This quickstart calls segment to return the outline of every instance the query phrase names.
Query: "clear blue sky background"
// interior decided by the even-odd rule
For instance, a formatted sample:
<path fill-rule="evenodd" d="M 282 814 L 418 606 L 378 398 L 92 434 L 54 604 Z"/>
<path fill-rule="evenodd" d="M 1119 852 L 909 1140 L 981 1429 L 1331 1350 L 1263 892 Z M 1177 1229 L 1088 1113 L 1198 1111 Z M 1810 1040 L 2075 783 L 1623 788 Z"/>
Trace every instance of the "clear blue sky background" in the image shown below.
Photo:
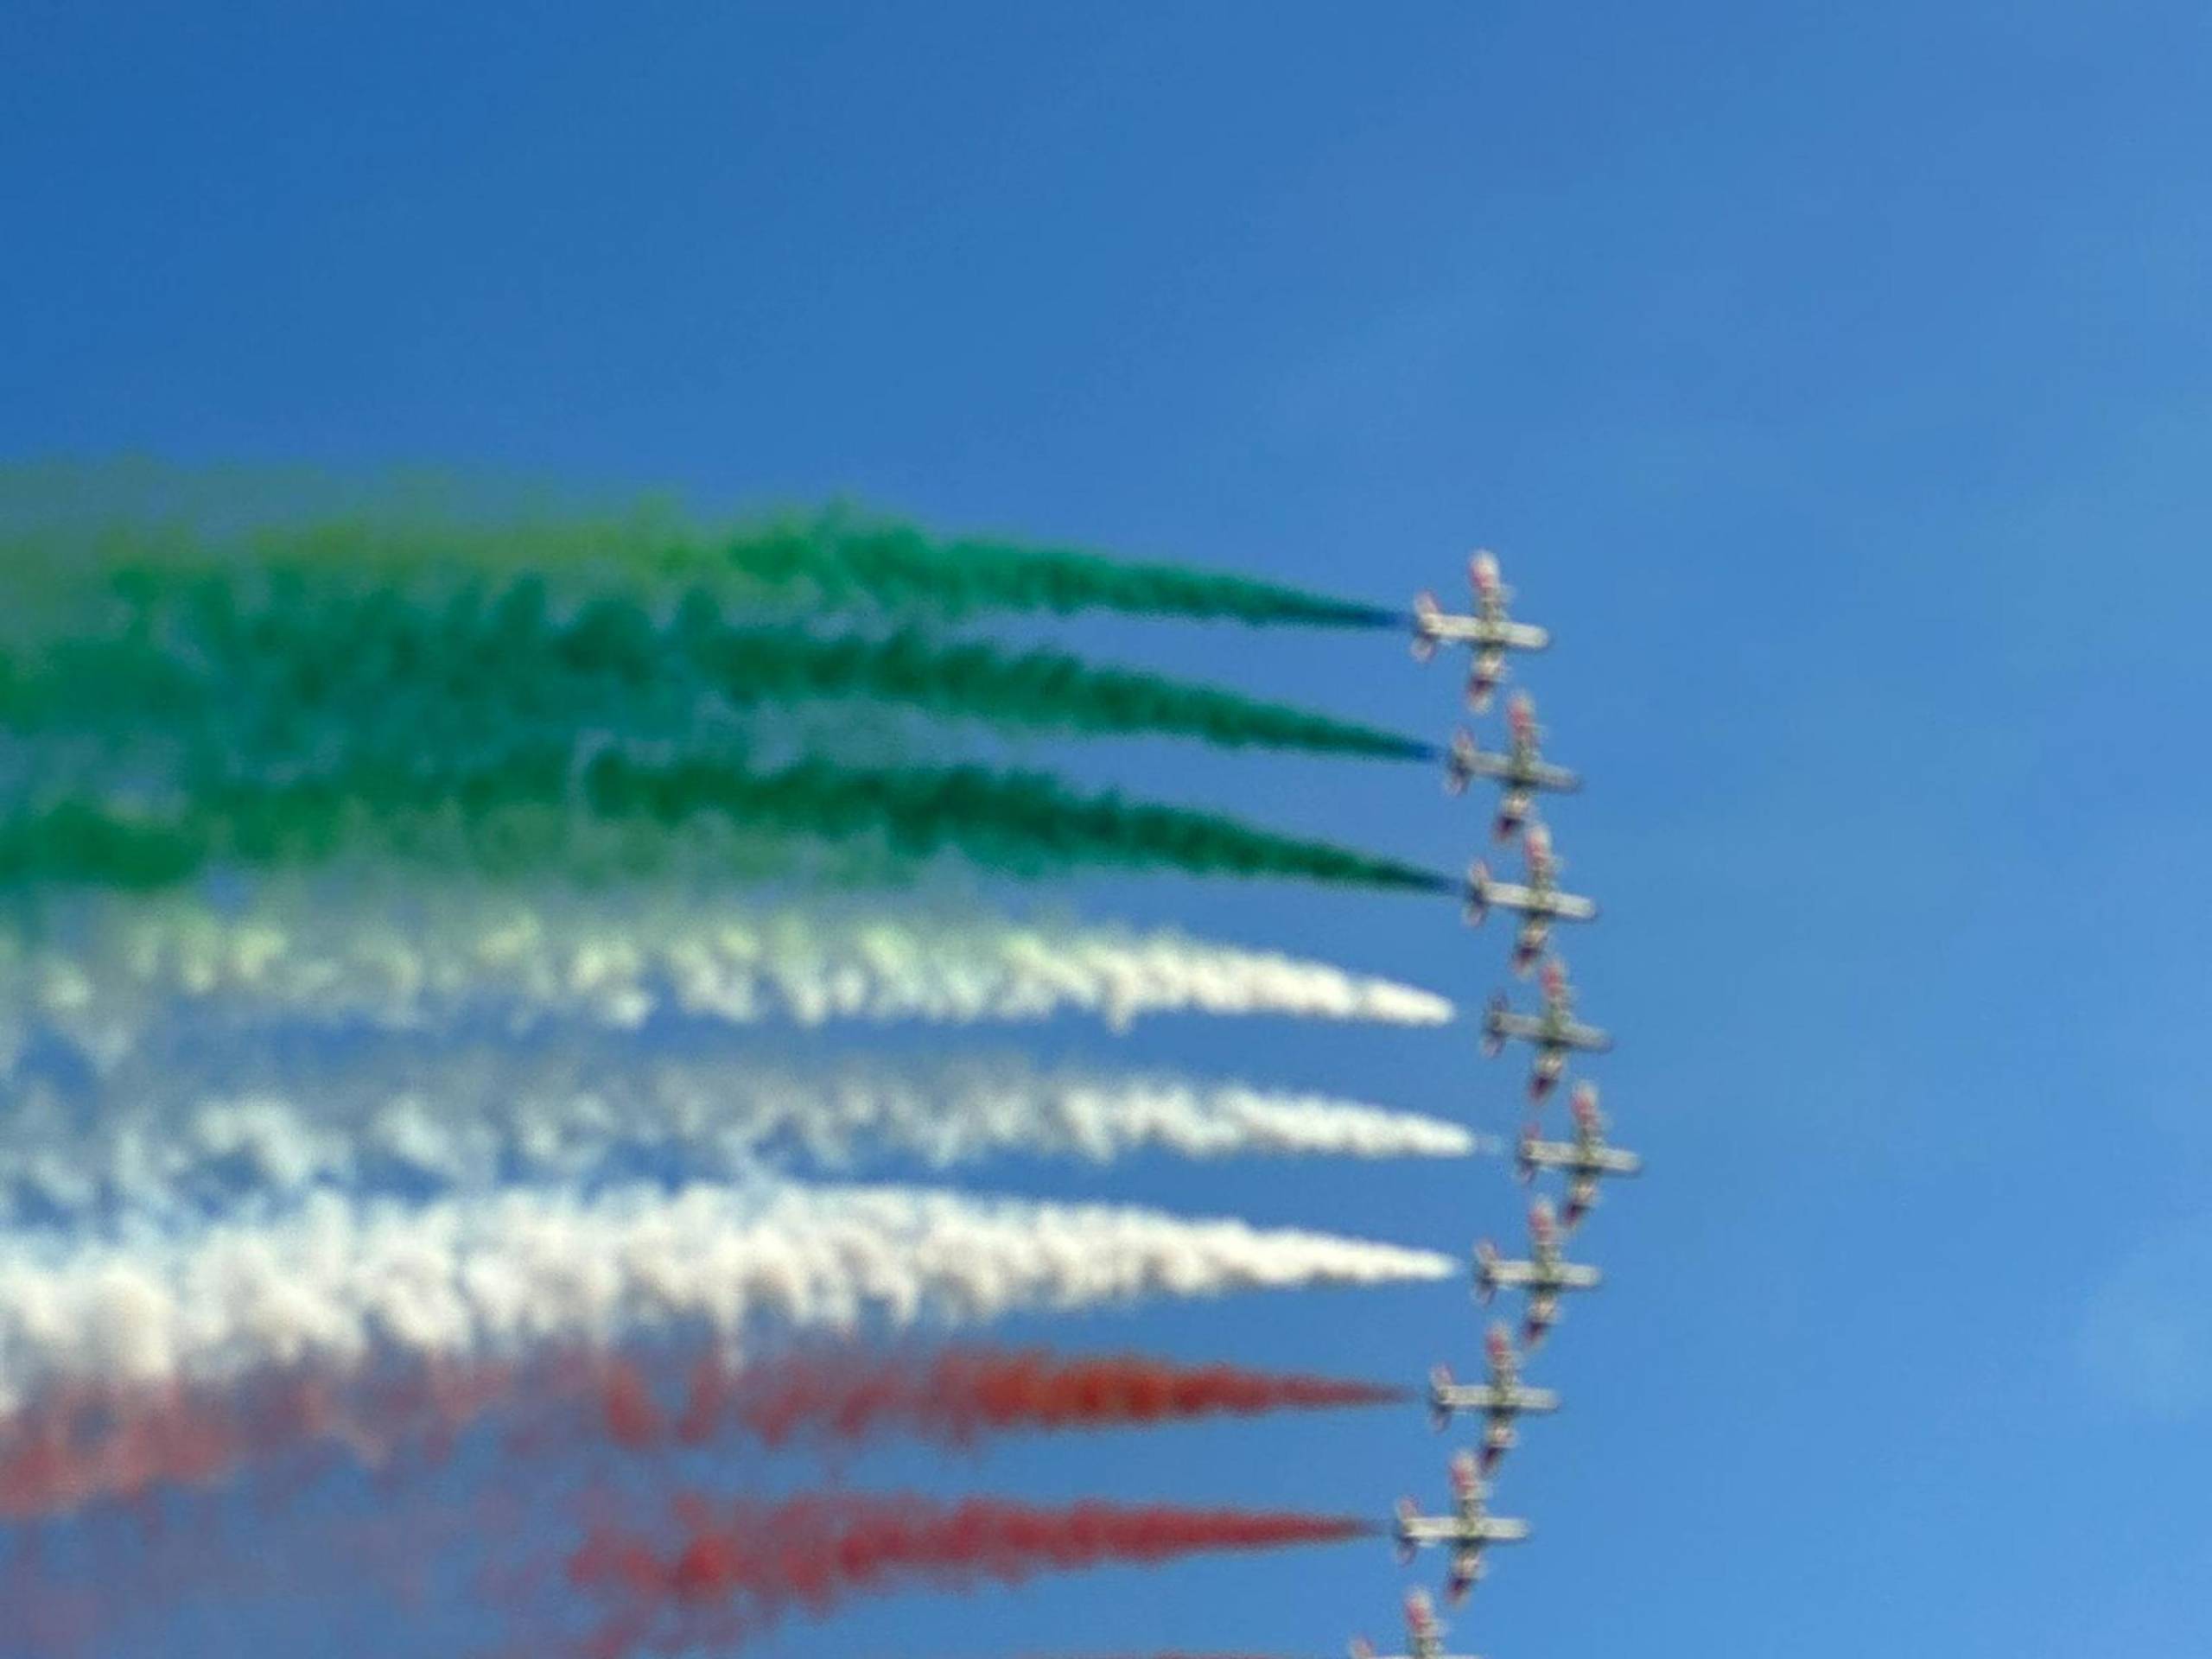
<path fill-rule="evenodd" d="M 2204 1111 L 2205 756 L 2212 22 L 2187 3 L 1213 5 L 537 6 L 73 7 L 15 0 L 0 31 L 0 453 L 458 465 L 742 503 L 849 493 L 932 519 L 1200 560 L 1397 602 L 1488 542 L 1559 645 L 1529 672 L 1560 755 L 1592 780 L 1555 815 L 1560 845 L 1607 918 L 1573 954 L 1589 1008 L 1622 1039 L 1602 1073 L 1621 1133 L 1653 1166 L 1592 1224 L 1610 1287 L 1571 1312 L 1541 1369 L 1570 1403 L 1506 1468 L 1500 1501 L 1537 1524 L 1457 1624 L 1487 1655 L 2201 1655 L 2212 1646 L 2212 1133 Z M 1400 1575 L 1381 1544 L 874 1604 L 752 1650 L 955 1656 L 1166 1647 L 1332 1653 L 1353 1630 L 1393 1634 Z M 1440 1497 L 1443 1449 L 1411 1410 L 860 1464 L 855 1482 L 1382 1509 L 1402 1489 Z M 1100 1175 L 982 1171 L 979 1185 L 1105 1194 L 1464 1248 L 1477 1230 L 1517 1229 L 1517 1193 L 1498 1165 L 1180 1168 L 1149 1163 Z M 1438 1357 L 1474 1365 L 1476 1316 L 1460 1285 L 1165 1309 L 1026 1333 L 1415 1378 Z M 1500 976 L 1503 933 L 1468 936 L 1438 903 L 1161 882 L 1094 888 L 1089 906 L 1348 958 L 1478 1000 Z M 1417 771 L 1117 747 L 1056 762 L 1456 866 L 1478 825 Z M 1185 1023 L 1141 1031 L 1127 1052 L 1511 1123 L 1517 1073 L 1478 1062 L 1471 1037 Z M 1414 666 L 1394 639 L 1090 626 L 1077 640 L 1440 735 L 1457 677 Z M 308 1649 L 322 1625 L 303 1607 L 240 1612 L 211 1596 L 166 1637 L 151 1614 L 130 1649 L 168 1658 Z M 458 1626 L 367 1606 L 331 1628 L 372 1652 L 442 1653 Z M 1051 1052 L 1109 1052 L 1096 1032 L 1044 1035 Z"/>

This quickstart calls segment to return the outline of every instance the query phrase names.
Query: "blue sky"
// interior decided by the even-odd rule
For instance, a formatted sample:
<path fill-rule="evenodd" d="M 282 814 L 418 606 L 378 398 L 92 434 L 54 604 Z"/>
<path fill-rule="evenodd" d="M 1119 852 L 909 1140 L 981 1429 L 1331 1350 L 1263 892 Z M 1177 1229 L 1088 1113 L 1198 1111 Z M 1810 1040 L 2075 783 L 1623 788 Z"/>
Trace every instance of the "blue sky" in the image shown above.
<path fill-rule="evenodd" d="M 2212 1221 L 2202 1040 L 2207 579 L 2212 21 L 2186 4 L 1667 4 L 543 7 L 67 7 L 21 0 L 0 18 L 0 454 L 455 466 L 749 505 L 847 493 L 931 518 L 1220 564 L 1389 601 L 1458 583 L 1466 548 L 1487 543 L 1559 645 L 1528 672 L 1559 753 L 1592 783 L 1554 815 L 1560 846 L 1607 917 L 1572 953 L 1588 1008 L 1622 1039 L 1601 1073 L 1619 1131 L 1653 1166 L 1592 1224 L 1610 1287 L 1570 1313 L 1541 1367 L 1569 1400 L 1506 1469 L 1499 1499 L 1537 1524 L 1457 1624 L 1484 1654 L 2202 1654 L 2212 1642 Z M 1168 1647 L 1313 1653 L 1393 1629 L 1400 1576 L 1382 1544 L 872 1605 L 747 1650 L 960 1656 Z M 1001 1449 L 958 1465 L 901 1454 L 851 1474 L 943 1488 L 1384 1508 L 1400 1491 L 1440 1496 L 1444 1449 L 1410 1411 Z M 1464 1247 L 1518 1223 L 1503 1169 L 1144 1165 L 1096 1176 L 983 1171 L 978 1185 L 1101 1194 Z M 1438 1357 L 1472 1368 L 1478 1325 L 1460 1286 L 1154 1309 L 1050 1336 L 1415 1378 Z M 1118 747 L 1055 762 L 1456 867 L 1478 824 L 1414 771 Z M 1423 901 L 1161 882 L 1094 887 L 1085 906 L 1351 959 L 1479 1001 L 1505 949 Z M 1471 1036 L 1181 1024 L 1142 1032 L 1140 1054 L 1510 1124 L 1516 1074 L 1476 1060 Z M 1414 667 L 1394 639 L 1084 626 L 1077 642 L 1441 735 L 1454 677 Z M 309 1610 L 239 1611 L 213 1598 L 137 1650 L 169 1659 L 296 1649 Z M 346 1627 L 372 1651 L 443 1650 L 391 1610 Z M 1075 1027 L 1039 1039 L 1055 1052 L 1109 1049 Z"/>

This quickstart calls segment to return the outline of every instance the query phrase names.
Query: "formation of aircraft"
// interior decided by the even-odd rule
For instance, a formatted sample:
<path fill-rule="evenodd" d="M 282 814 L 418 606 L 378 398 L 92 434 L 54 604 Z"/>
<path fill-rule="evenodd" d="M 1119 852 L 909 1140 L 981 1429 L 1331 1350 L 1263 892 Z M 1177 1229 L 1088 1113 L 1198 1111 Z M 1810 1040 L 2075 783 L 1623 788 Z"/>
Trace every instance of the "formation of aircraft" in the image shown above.
<path fill-rule="evenodd" d="M 1540 1102 L 1548 1096 L 1564 1072 L 1569 1056 L 1573 1052 L 1601 1053 L 1610 1051 L 1612 1038 L 1605 1031 L 1573 1019 L 1573 995 L 1563 961 L 1554 955 L 1545 957 L 1538 977 L 1543 1000 L 1540 1012 L 1533 1015 L 1514 1013 L 1503 992 L 1494 995 L 1484 1014 L 1482 1041 L 1484 1054 L 1496 1058 L 1509 1040 L 1526 1041 L 1535 1050 L 1529 1087 L 1530 1099 Z"/>
<path fill-rule="evenodd" d="M 1530 1203 L 1527 1256 L 1508 1259 L 1487 1239 L 1474 1247 L 1477 1298 L 1486 1304 L 1501 1292 L 1521 1293 L 1520 1331 L 1494 1321 L 1484 1332 L 1485 1380 L 1461 1384 L 1442 1363 L 1432 1370 L 1426 1406 L 1439 1431 L 1464 1416 L 1481 1421 L 1480 1441 L 1452 1459 L 1454 1503 L 1449 1515 L 1425 1516 L 1408 1499 L 1399 1505 L 1393 1535 L 1405 1560 L 1424 1546 L 1442 1546 L 1452 1554 L 1446 1587 L 1455 1601 L 1484 1575 L 1489 1546 L 1527 1538 L 1527 1522 L 1488 1513 L 1486 1484 L 1519 1440 L 1520 1419 L 1558 1412 L 1560 1394 L 1522 1382 L 1522 1366 L 1557 1322 L 1564 1296 L 1599 1288 L 1604 1275 L 1595 1264 L 1567 1259 L 1566 1241 L 1592 1214 L 1604 1180 L 1640 1174 L 1642 1157 L 1610 1141 L 1595 1084 L 1580 1078 L 1569 1093 L 1570 1136 L 1548 1140 L 1533 1121 L 1522 1132 L 1515 1155 L 1516 1173 L 1524 1184 L 1555 1172 L 1565 1182 L 1561 1211 L 1542 1196 Z M 1560 887 L 1564 863 L 1535 808 L 1539 795 L 1577 792 L 1580 777 L 1542 757 L 1534 702 L 1524 690 L 1507 699 L 1505 747 L 1486 751 L 1467 730 L 1457 731 L 1445 755 L 1446 788 L 1456 796 L 1480 778 L 1501 787 L 1493 836 L 1501 842 L 1521 838 L 1526 874 L 1520 882 L 1496 879 L 1479 857 L 1470 864 L 1463 896 L 1465 920 L 1478 926 L 1495 908 L 1518 918 L 1508 966 L 1519 977 L 1537 968 L 1541 1004 L 1535 1013 L 1515 1012 L 1503 992 L 1491 999 L 1482 1021 L 1481 1046 L 1493 1058 L 1515 1040 L 1535 1050 L 1527 1094 L 1539 1110 L 1578 1057 L 1609 1052 L 1611 1034 L 1577 1019 L 1567 967 L 1551 946 L 1555 925 L 1595 920 L 1597 901 Z M 1548 632 L 1511 619 L 1495 556 L 1480 551 L 1469 563 L 1477 605 L 1471 616 L 1446 616 L 1426 593 L 1414 601 L 1414 655 L 1425 660 L 1442 644 L 1466 644 L 1473 652 L 1467 702 L 1479 715 L 1505 676 L 1510 651 L 1546 649 Z M 1426 1597 L 1415 1591 L 1407 1605 L 1409 1659 L 1441 1659 L 1441 1633 Z M 1376 1659 L 1364 1643 L 1355 1643 L 1352 1659 Z"/>
<path fill-rule="evenodd" d="M 1513 972 L 1523 978 L 1548 944 L 1553 921 L 1588 922 L 1599 915 L 1596 901 L 1558 889 L 1557 878 L 1565 863 L 1553 850 L 1548 827 L 1536 822 L 1527 826 L 1522 840 L 1527 880 L 1521 885 L 1492 879 L 1484 861 L 1477 858 L 1469 868 L 1463 907 L 1469 925 L 1480 925 L 1492 907 L 1516 912 L 1521 918 L 1510 958 Z"/>
<path fill-rule="evenodd" d="M 1413 612 L 1413 652 L 1416 660 L 1427 662 L 1441 645 L 1467 645 L 1472 655 L 1465 696 L 1471 711 L 1484 713 L 1496 690 L 1506 676 L 1508 652 L 1517 650 L 1540 652 L 1549 645 L 1547 630 L 1512 620 L 1506 612 L 1511 592 L 1503 585 L 1496 556 L 1479 550 L 1469 558 L 1469 573 L 1475 608 L 1471 616 L 1443 613 L 1434 595 L 1426 591 L 1415 596 Z"/>
<path fill-rule="evenodd" d="M 1465 728 L 1456 731 L 1445 755 L 1445 787 L 1451 795 L 1462 794 L 1477 777 L 1492 779 L 1502 785 L 1501 800 L 1493 824 L 1494 839 L 1502 843 L 1513 839 L 1531 819 L 1537 792 L 1574 793 L 1581 788 L 1578 773 L 1544 760 L 1541 752 L 1541 728 L 1536 721 L 1534 701 L 1525 691 L 1517 691 L 1507 701 L 1508 744 L 1503 752 L 1485 751 Z"/>
<path fill-rule="evenodd" d="M 1484 1551 L 1492 1545 L 1521 1541 L 1530 1536 L 1530 1527 L 1525 1520 L 1491 1515 L 1486 1507 L 1487 1490 L 1472 1453 L 1455 1453 L 1449 1465 L 1453 1502 L 1449 1515 L 1423 1515 L 1411 1497 L 1401 1499 L 1394 1533 L 1402 1560 L 1410 1561 L 1418 1548 L 1440 1546 L 1450 1552 L 1446 1584 L 1447 1599 L 1458 1602 L 1483 1576 L 1486 1567 Z"/>

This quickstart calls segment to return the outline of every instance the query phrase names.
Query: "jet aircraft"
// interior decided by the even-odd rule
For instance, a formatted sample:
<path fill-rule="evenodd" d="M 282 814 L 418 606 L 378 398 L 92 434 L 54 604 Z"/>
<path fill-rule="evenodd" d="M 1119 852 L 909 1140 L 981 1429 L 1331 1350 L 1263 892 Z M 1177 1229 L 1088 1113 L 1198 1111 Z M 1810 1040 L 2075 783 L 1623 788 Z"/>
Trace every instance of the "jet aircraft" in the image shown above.
<path fill-rule="evenodd" d="M 1522 1182 L 1531 1182 L 1539 1168 L 1559 1169 L 1568 1176 L 1567 1197 L 1561 1218 L 1565 1230 L 1573 1232 L 1596 1204 L 1600 1180 L 1606 1176 L 1633 1177 L 1640 1173 L 1643 1163 L 1639 1154 L 1610 1145 L 1605 1139 L 1605 1118 L 1599 1107 L 1596 1084 L 1586 1081 L 1577 1084 L 1569 1101 L 1574 1138 L 1567 1141 L 1542 1141 L 1533 1124 L 1523 1130 L 1516 1156 L 1516 1169 Z"/>
<path fill-rule="evenodd" d="M 1494 778 L 1503 788 L 1493 828 L 1495 840 L 1503 843 L 1519 832 L 1533 811 L 1535 794 L 1541 790 L 1569 794 L 1581 788 L 1579 774 L 1543 760 L 1540 748 L 1541 729 L 1536 721 L 1534 701 L 1526 691 L 1516 691 L 1508 702 L 1508 748 L 1503 753 L 1484 751 L 1465 728 L 1455 733 L 1446 756 L 1446 789 L 1452 795 L 1461 794 L 1475 777 Z"/>
<path fill-rule="evenodd" d="M 1544 1002 L 1541 1012 L 1534 1015 L 1512 1013 L 1503 993 L 1493 997 L 1485 1013 L 1481 1043 L 1485 1054 L 1493 1058 L 1501 1053 L 1509 1039 L 1527 1041 L 1536 1050 L 1529 1083 L 1530 1099 L 1540 1103 L 1548 1095 L 1565 1070 L 1567 1056 L 1573 1052 L 1606 1052 L 1612 1046 L 1611 1035 L 1601 1029 L 1579 1022 L 1573 1018 L 1573 993 L 1563 962 L 1556 955 L 1546 957 L 1539 976 Z"/>
<path fill-rule="evenodd" d="M 1478 1459 L 1478 1473 L 1489 1477 L 1504 1454 L 1518 1442 L 1515 1420 L 1523 1414 L 1545 1414 L 1559 1409 L 1560 1397 L 1555 1390 L 1527 1387 L 1519 1382 L 1519 1360 L 1510 1332 L 1503 1323 L 1493 1323 L 1484 1335 L 1488 1381 L 1481 1384 L 1456 1384 L 1446 1366 L 1439 1365 L 1431 1372 L 1430 1413 L 1433 1425 L 1440 1432 L 1447 1427 L 1454 1412 L 1481 1413 L 1485 1419 L 1484 1436 Z"/>
<path fill-rule="evenodd" d="M 1553 852 L 1548 827 L 1535 822 L 1528 826 L 1523 840 L 1527 879 L 1525 885 L 1491 879 L 1485 863 L 1478 859 L 1470 865 L 1463 912 L 1470 925 L 1480 925 L 1491 907 L 1514 911 L 1522 916 L 1510 962 L 1515 974 L 1524 976 L 1548 942 L 1553 920 L 1587 922 L 1599 913 L 1594 899 L 1558 890 L 1556 879 L 1565 862 Z"/>
<path fill-rule="evenodd" d="M 1429 1545 L 1443 1546 L 1452 1552 L 1446 1584 L 1447 1598 L 1458 1602 L 1485 1572 L 1484 1552 L 1489 1545 L 1524 1541 L 1531 1531 L 1525 1520 L 1491 1516 L 1484 1508 L 1487 1492 L 1472 1454 L 1463 1451 L 1455 1454 L 1449 1466 L 1453 1493 L 1452 1512 L 1446 1516 L 1423 1516 L 1409 1497 L 1399 1502 L 1395 1533 L 1401 1560 L 1410 1562 L 1416 1549 Z"/>
<path fill-rule="evenodd" d="M 1549 1201 L 1539 1198 L 1529 1210 L 1529 1257 L 1525 1260 L 1503 1259 L 1494 1244 L 1485 1238 L 1475 1246 L 1475 1281 L 1477 1298 L 1486 1304 L 1500 1288 L 1521 1288 L 1527 1294 L 1522 1344 L 1526 1351 L 1538 1346 L 1559 1317 L 1560 1296 L 1566 1292 L 1596 1289 L 1603 1281 L 1599 1268 L 1565 1260 L 1557 1221 Z"/>
<path fill-rule="evenodd" d="M 1414 601 L 1412 651 L 1417 661 L 1427 662 L 1440 644 L 1465 644 L 1474 652 L 1465 695 L 1471 712 L 1484 713 L 1495 690 L 1506 676 L 1508 652 L 1512 650 L 1542 651 L 1549 645 L 1549 633 L 1543 628 L 1511 620 L 1506 611 L 1512 591 L 1503 585 L 1496 556 L 1480 550 L 1469 558 L 1469 573 L 1475 601 L 1474 614 L 1463 616 L 1443 613 L 1433 594 L 1422 591 Z"/>
<path fill-rule="evenodd" d="M 1405 1601 L 1408 1651 L 1402 1656 L 1388 1656 L 1386 1659 L 1456 1659 L 1445 1652 L 1443 1643 L 1444 1627 L 1438 1620 L 1427 1592 L 1417 1587 L 1408 1591 Z M 1350 1659 L 1378 1659 L 1371 1645 L 1363 1638 L 1355 1638 L 1350 1645 Z M 1457 1659 L 1479 1659 L 1479 1656 L 1458 1656 Z"/>

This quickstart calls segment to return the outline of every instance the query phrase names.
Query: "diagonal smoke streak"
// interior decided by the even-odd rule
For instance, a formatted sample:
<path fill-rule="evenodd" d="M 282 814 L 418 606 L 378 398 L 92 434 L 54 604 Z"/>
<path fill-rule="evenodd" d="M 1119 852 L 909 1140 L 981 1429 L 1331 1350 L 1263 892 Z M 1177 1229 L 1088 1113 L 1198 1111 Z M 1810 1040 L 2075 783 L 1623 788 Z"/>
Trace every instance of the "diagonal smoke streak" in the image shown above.
<path fill-rule="evenodd" d="M 0 930 L 0 1077 L 40 1030 L 54 1031 L 105 1065 L 130 1054 L 167 1015 L 219 1032 L 281 1018 L 414 1030 L 481 1019 L 513 1032 L 565 1020 L 627 1031 L 664 1016 L 742 1025 L 779 1020 L 810 1027 L 833 1020 L 958 1024 L 1038 1020 L 1068 1013 L 1098 1016 L 1117 1029 L 1158 1014 L 1270 1014 L 1418 1027 L 1448 1022 L 1453 1005 L 1431 992 L 1322 963 L 1156 931 L 928 914 L 874 918 L 731 907 L 727 902 L 465 887 L 390 891 L 279 887 L 235 917 L 175 898 L 65 911 L 36 935 Z"/>
<path fill-rule="evenodd" d="M 461 1365 L 666 1334 L 701 1333 L 735 1345 L 765 1325 L 849 1332 L 871 1323 L 901 1330 L 924 1320 L 978 1323 L 1023 1308 L 1071 1312 L 1155 1295 L 1210 1296 L 1250 1289 L 1378 1284 L 1448 1276 L 1452 1262 L 1434 1253 L 1306 1231 L 1260 1230 L 1236 1220 L 1188 1220 L 1138 1209 L 1034 1203 L 904 1188 L 736 1190 L 696 1185 L 674 1193 L 644 1187 L 593 1199 L 531 1192 L 412 1206 L 353 1204 L 323 1193 L 280 1221 L 210 1225 L 181 1235 L 63 1244 L 13 1235 L 0 1243 L 0 1413 L 81 1386 L 137 1389 L 219 1383 L 293 1368 L 342 1374 L 386 1359 Z"/>
<path fill-rule="evenodd" d="M 221 1046 L 206 1070 L 167 1060 L 132 1063 L 104 1080 L 92 1112 L 75 1093 L 41 1081 L 0 1095 L 10 1131 L 0 1146 L 0 1225 L 79 1224 L 130 1214 L 187 1220 L 293 1201 L 320 1187 L 359 1194 L 489 1188 L 507 1181 L 597 1183 L 642 1166 L 678 1169 L 688 1178 L 731 1178 L 797 1160 L 836 1172 L 902 1156 L 942 1169 L 1004 1153 L 1103 1161 L 1153 1148 L 1194 1159 L 1258 1154 L 1453 1158 L 1500 1148 L 1456 1123 L 1361 1103 L 1157 1073 L 1115 1074 L 1073 1067 L 1039 1068 L 1018 1057 L 893 1064 L 858 1059 L 814 1066 L 733 1055 L 698 1058 L 639 1054 L 627 1044 L 571 1039 L 524 1048 L 480 1043 L 459 1052 L 427 1052 L 418 1044 L 359 1043 L 322 1062 L 291 1063 Z"/>

